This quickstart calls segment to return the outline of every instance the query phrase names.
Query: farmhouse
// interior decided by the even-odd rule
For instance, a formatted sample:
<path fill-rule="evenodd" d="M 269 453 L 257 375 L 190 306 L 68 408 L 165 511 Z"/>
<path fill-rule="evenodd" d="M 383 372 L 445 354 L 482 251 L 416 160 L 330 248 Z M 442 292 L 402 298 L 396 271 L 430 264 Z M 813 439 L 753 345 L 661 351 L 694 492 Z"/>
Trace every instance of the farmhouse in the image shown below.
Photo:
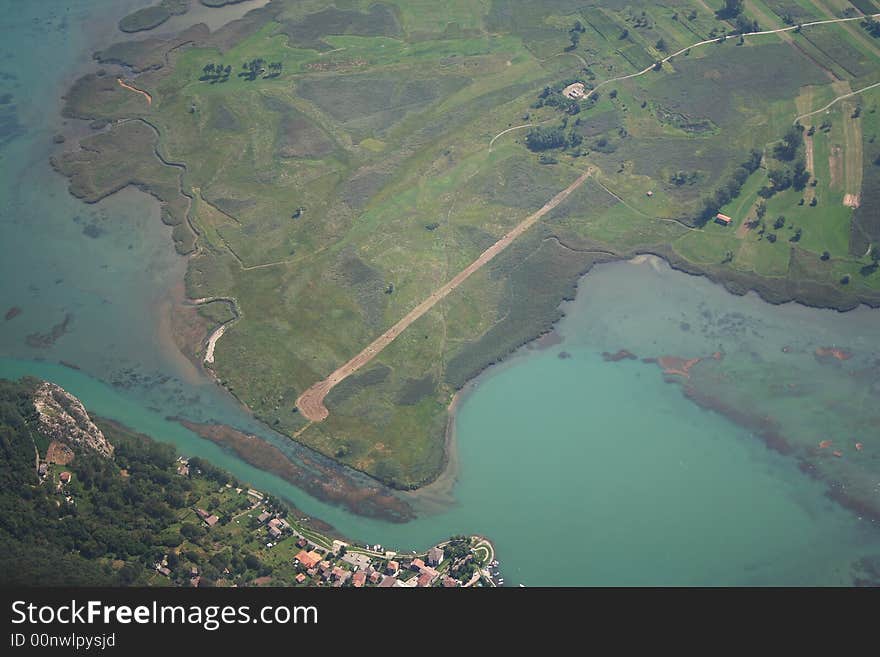
<path fill-rule="evenodd" d="M 577 100 L 583 97 L 585 93 L 585 84 L 578 82 L 576 82 L 566 87 L 563 91 L 563 95 L 569 98 Z"/>
<path fill-rule="evenodd" d="M 728 216 L 721 213 L 718 213 L 715 218 L 716 222 L 722 225 L 730 225 L 732 221 L 732 218 Z"/>

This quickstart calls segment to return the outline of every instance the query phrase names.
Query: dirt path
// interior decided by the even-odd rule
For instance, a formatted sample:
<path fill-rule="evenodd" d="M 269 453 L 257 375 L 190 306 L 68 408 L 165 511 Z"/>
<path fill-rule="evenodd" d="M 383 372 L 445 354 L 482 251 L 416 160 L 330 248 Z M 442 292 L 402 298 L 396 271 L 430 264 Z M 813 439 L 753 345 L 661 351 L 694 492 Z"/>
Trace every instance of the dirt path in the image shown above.
<path fill-rule="evenodd" d="M 880 81 L 852 92 L 841 95 L 835 98 L 824 106 L 816 110 L 797 116 L 793 122 L 795 124 L 799 122 L 803 119 L 818 113 L 825 111 L 841 100 L 848 98 L 880 86 Z"/>
<path fill-rule="evenodd" d="M 117 78 L 118 84 L 122 87 L 129 90 L 142 95 L 146 98 L 148 105 L 152 105 L 152 96 L 147 92 L 137 88 L 124 82 L 121 78 Z"/>
<path fill-rule="evenodd" d="M 742 34 L 743 37 L 758 36 L 763 35 L 783 33 L 812 26 L 837 23 L 841 23 L 858 20 L 864 20 L 864 16 L 856 17 L 814 21 L 782 28 L 752 32 L 746 32 Z M 606 85 L 621 81 L 638 77 L 645 74 L 654 69 L 653 64 L 643 70 L 635 73 L 610 79 L 599 84 L 591 91 L 596 91 Z M 693 48 L 719 42 L 719 38 L 713 38 L 695 43 L 667 56 L 659 61 L 664 63 L 681 54 Z M 871 15 L 872 18 L 880 18 L 880 13 Z"/>
<path fill-rule="evenodd" d="M 586 181 L 594 170 L 588 169 L 570 185 L 551 199 L 537 211 L 525 219 L 486 250 L 473 262 L 448 282 L 434 292 L 394 325 L 354 357 L 331 374 L 325 379 L 314 384 L 297 399 L 296 406 L 304 417 L 313 422 L 324 420 L 330 413 L 322 401 L 332 388 L 376 357 L 380 352 L 392 342 L 408 327 L 425 314 L 472 275 L 505 249 L 517 238 L 534 225 L 538 220 L 557 206 Z"/>

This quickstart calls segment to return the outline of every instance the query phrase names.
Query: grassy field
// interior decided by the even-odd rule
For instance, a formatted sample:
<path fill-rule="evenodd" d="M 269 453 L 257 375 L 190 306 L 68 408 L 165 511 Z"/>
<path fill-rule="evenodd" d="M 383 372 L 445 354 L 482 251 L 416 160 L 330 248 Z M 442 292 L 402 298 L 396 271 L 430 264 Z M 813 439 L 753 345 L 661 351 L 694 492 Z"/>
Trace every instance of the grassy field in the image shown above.
<path fill-rule="evenodd" d="M 485 367 L 551 327 L 580 275 L 597 262 L 644 252 L 662 253 L 679 266 L 771 297 L 839 307 L 880 300 L 880 273 L 871 272 L 869 245 L 879 238 L 876 90 L 840 102 L 801 123 L 809 130 L 813 169 L 804 189 L 776 188 L 770 180 L 808 154 L 802 143 L 790 159 L 778 159 L 776 147 L 797 115 L 820 108 L 838 95 L 880 79 L 876 41 L 856 22 L 739 39 L 735 36 L 682 53 L 657 71 L 604 86 L 595 96 L 573 104 L 559 94 L 566 81 L 600 82 L 639 71 L 670 52 L 731 33 L 736 21 L 717 19 L 720 1 L 615 2 L 587 4 L 573 0 L 458 0 L 444 4 L 409 0 L 335 3 L 277 0 L 213 34 L 195 27 L 184 36 L 118 44 L 96 55 L 106 72 L 79 80 L 67 95 L 66 115 L 90 119 L 145 119 L 118 123 L 54 159 L 77 195 L 92 202 L 129 183 L 145 187 L 164 202 L 182 252 L 192 251 L 186 283 L 190 296 L 235 298 L 240 316 L 217 344 L 213 366 L 217 378 L 269 426 L 394 486 L 413 487 L 431 480 L 443 468 L 447 407 L 455 391 Z M 294 405 L 299 394 L 340 366 L 590 166 L 597 174 L 539 224 L 409 328 L 368 366 L 330 393 L 328 420 L 307 426 Z M 842 13 L 841 4 L 808 0 L 746 1 L 743 15 L 766 29 Z M 567 145 L 535 154 L 526 145 L 528 129 L 511 131 L 489 144 L 504 129 L 527 124 L 558 127 Z M 733 219 L 731 227 L 699 219 L 708 198 Z M 117 84 L 117 73 L 151 96 L 151 102 Z M 757 168 L 741 173 L 753 150 L 762 156 Z M 860 196 L 859 208 L 844 206 L 846 194 Z M 736 193 L 717 195 L 739 177 Z"/>

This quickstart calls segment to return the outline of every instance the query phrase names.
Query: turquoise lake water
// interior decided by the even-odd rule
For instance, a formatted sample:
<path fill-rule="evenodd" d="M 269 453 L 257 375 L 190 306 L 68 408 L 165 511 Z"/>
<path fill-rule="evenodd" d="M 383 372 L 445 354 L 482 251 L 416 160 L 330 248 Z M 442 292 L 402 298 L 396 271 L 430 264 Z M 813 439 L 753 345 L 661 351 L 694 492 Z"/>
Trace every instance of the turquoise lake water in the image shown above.
<path fill-rule="evenodd" d="M 414 522 L 398 525 L 362 518 L 316 500 L 283 481 L 253 468 L 166 418 L 170 415 L 223 422 L 286 444 L 247 417 L 234 401 L 175 352 L 159 319 L 185 269 L 185 261 L 174 254 L 168 229 L 160 223 L 155 203 L 137 191 L 126 191 L 92 207 L 74 200 L 47 164 L 60 123 L 58 97 L 76 70 L 87 64 L 94 45 L 112 38 L 115 19 L 143 3 L 103 1 L 18 3 L 0 0 L 0 93 L 13 95 L 0 114 L 0 312 L 17 305 L 23 314 L 0 324 L 0 377 L 30 375 L 51 379 L 81 398 L 90 410 L 175 445 L 184 453 L 203 455 L 254 485 L 284 497 L 353 538 L 403 549 L 421 548 L 453 533 L 481 533 L 495 541 L 507 584 L 536 585 L 783 584 L 850 584 L 854 561 L 880 553 L 880 529 L 828 499 L 825 483 L 803 475 L 794 459 L 770 451 L 746 429 L 685 399 L 679 386 L 665 382 L 659 367 L 636 360 L 605 362 L 600 353 L 626 348 L 641 357 L 725 355 L 722 364 L 694 370 L 693 383 L 774 418 L 785 433 L 810 445 L 829 435 L 842 444 L 860 438 L 865 449 L 833 463 L 867 490 L 880 483 L 877 405 L 880 388 L 868 374 L 880 356 L 880 313 L 861 309 L 844 315 L 794 306 L 771 307 L 752 296 L 733 297 L 717 286 L 650 261 L 602 266 L 587 276 L 558 330 L 565 341 L 545 350 L 526 350 L 480 377 L 465 394 L 457 414 L 457 480 L 452 492 L 430 490 L 406 497 L 425 512 Z M 855 354 L 850 362 L 830 365 L 816 361 L 814 349 L 842 345 Z M 48 333 L 68 316 L 67 332 L 46 348 L 30 346 L 28 335 Z M 80 372 L 58 364 L 75 362 Z"/>

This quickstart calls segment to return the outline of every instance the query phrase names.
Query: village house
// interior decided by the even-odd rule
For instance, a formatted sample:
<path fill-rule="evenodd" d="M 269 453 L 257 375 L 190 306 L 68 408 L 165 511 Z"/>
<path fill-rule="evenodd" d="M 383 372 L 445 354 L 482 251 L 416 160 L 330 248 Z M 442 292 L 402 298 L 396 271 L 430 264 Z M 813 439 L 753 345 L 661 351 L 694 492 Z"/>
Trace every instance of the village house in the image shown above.
<path fill-rule="evenodd" d="M 268 523 L 268 531 L 270 536 L 276 539 L 281 537 L 285 529 L 290 526 L 283 520 L 278 518 L 272 518 Z"/>
<path fill-rule="evenodd" d="M 387 564 L 386 569 L 386 573 L 391 576 L 396 575 L 399 571 L 400 567 L 398 562 L 393 560 L 389 560 Z"/>
<path fill-rule="evenodd" d="M 375 584 L 379 583 L 381 576 L 381 574 L 377 571 L 372 571 L 369 576 L 369 580 L 371 584 Z"/>
<path fill-rule="evenodd" d="M 38 467 L 38 473 L 39 477 L 43 478 L 46 476 L 47 472 L 47 465 L 44 461 L 44 463 L 40 463 Z"/>
<path fill-rule="evenodd" d="M 358 571 L 353 575 L 352 579 L 353 587 L 360 588 L 364 586 L 366 582 L 366 574 L 362 571 Z"/>
<path fill-rule="evenodd" d="M 301 573 L 300 573 L 296 575 L 295 579 L 297 583 L 301 584 L 306 581 L 307 578 L 305 574 Z"/>
<path fill-rule="evenodd" d="M 352 576 L 351 572 L 344 570 L 340 568 L 334 568 L 334 575 L 333 579 L 335 580 L 333 586 L 336 587 L 340 587 L 344 585 Z"/>
<path fill-rule="evenodd" d="M 306 549 L 308 545 L 308 541 L 303 537 L 300 537 L 296 542 L 296 546 L 302 549 Z"/>
<path fill-rule="evenodd" d="M 66 471 L 62 472 L 59 476 L 59 480 L 60 480 L 62 484 L 66 484 L 70 482 L 72 476 L 70 472 Z"/>
<path fill-rule="evenodd" d="M 457 587 L 461 584 L 459 581 L 453 578 L 448 576 L 444 576 L 442 580 L 442 586 L 445 588 L 452 588 Z"/>
<path fill-rule="evenodd" d="M 321 561 L 321 556 L 314 552 L 307 552 L 302 550 L 295 556 L 295 560 L 308 570 L 314 569 Z"/>
<path fill-rule="evenodd" d="M 443 561 L 444 553 L 443 549 L 439 547 L 435 546 L 428 550 L 426 560 L 427 564 L 431 566 L 437 566 Z"/>
<path fill-rule="evenodd" d="M 718 213 L 715 218 L 716 222 L 722 225 L 726 226 L 731 224 L 732 218 L 722 213 Z"/>
<path fill-rule="evenodd" d="M 425 566 L 425 562 L 421 559 L 417 558 L 413 559 L 410 565 L 410 569 L 416 571 L 421 571 Z"/>
<path fill-rule="evenodd" d="M 396 577 L 389 576 L 385 576 L 379 585 L 379 588 L 385 588 L 394 587 L 398 581 Z"/>
<path fill-rule="evenodd" d="M 563 95 L 571 99 L 575 99 L 576 100 L 582 98 L 585 94 L 585 84 L 578 82 L 576 82 L 566 87 L 563 91 Z"/>
<path fill-rule="evenodd" d="M 268 511 L 263 511 L 258 517 L 258 522 L 262 524 L 268 521 L 272 516 L 272 514 Z"/>

